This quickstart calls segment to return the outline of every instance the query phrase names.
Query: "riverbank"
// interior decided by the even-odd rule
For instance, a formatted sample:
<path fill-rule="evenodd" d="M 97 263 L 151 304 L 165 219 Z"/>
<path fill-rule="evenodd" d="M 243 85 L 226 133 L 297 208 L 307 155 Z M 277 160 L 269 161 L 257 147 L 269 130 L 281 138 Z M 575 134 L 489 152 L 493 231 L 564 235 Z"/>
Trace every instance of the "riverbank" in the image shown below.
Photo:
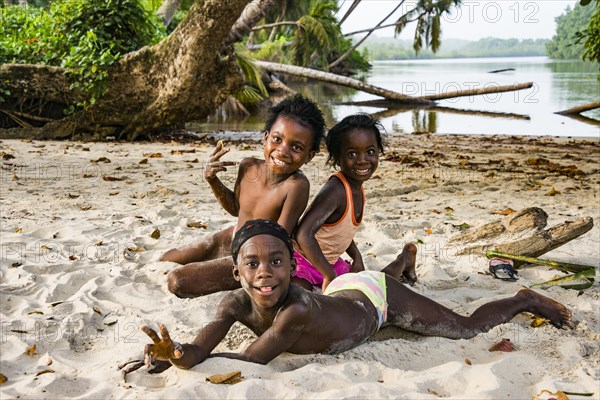
<path fill-rule="evenodd" d="M 533 329 L 531 315 L 525 314 L 474 339 L 457 341 L 417 336 L 388 327 L 370 341 L 340 355 L 281 355 L 266 366 L 219 358 L 210 359 L 188 371 L 172 368 L 157 376 L 138 371 L 124 380 L 116 365 L 140 355 L 148 337 L 138 329 L 143 324 L 165 323 L 175 339 L 188 342 L 211 317 L 223 293 L 195 299 L 177 299 L 166 291 L 165 274 L 174 264 L 154 262 L 163 251 L 219 229 L 235 220 L 219 207 L 202 177 L 202 163 L 212 151 L 214 140 L 188 143 L 104 143 L 1 141 L 1 215 L 2 259 L 0 270 L 2 341 L 0 372 L 9 380 L 0 386 L 1 398 L 350 398 L 531 398 L 543 390 L 594 393 L 591 398 L 599 399 L 600 288 L 598 282 L 582 292 L 554 287 L 540 292 L 570 307 L 576 325 L 573 330 L 559 330 L 546 324 Z M 368 269 L 378 270 L 391 261 L 406 242 L 418 242 L 417 270 L 420 282 L 412 289 L 466 315 L 487 301 L 513 295 L 519 289 L 561 274 L 543 267 L 523 270 L 517 282 L 500 281 L 487 274 L 487 260 L 477 256 L 455 256 L 445 243 L 466 224 L 472 227 L 498 219 L 504 212 L 536 206 L 547 211 L 549 226 L 588 215 L 599 222 L 600 141 L 530 137 L 455 135 L 405 135 L 392 138 L 375 177 L 365 185 L 367 200 L 363 224 L 356 238 Z M 600 229 L 596 226 L 589 232 L 543 257 L 598 267 L 600 260 Z M 332 171 L 324 166 L 325 156 L 322 152 L 303 170 L 311 182 L 311 200 Z M 252 342 L 252 332 L 237 324 L 216 350 L 237 352 Z M 225 159 L 234 160 L 250 156 L 263 157 L 260 143 L 236 142 Z M 205 381 L 207 376 L 241 370 L 242 381 L 234 385 L 215 385 Z M 504 337 L 514 343 L 515 352 L 488 352 L 490 347 Z M 236 172 L 223 173 L 223 181 L 232 188 Z"/>

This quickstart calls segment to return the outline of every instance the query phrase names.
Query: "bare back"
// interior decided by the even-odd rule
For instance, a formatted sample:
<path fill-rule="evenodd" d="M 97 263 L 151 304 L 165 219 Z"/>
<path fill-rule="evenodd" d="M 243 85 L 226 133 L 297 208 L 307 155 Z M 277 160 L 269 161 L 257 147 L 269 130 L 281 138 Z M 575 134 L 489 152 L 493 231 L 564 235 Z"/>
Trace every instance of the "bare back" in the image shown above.
<path fill-rule="evenodd" d="M 276 221 L 291 233 L 308 202 L 309 188 L 309 181 L 299 170 L 287 176 L 277 176 L 272 174 L 267 167 L 265 161 L 253 158 L 246 158 L 240 164 L 238 178 L 235 187 L 235 193 L 239 206 L 238 218 L 236 230 L 249 220 L 256 219 L 267 219 Z"/>
<path fill-rule="evenodd" d="M 295 285 L 290 285 L 288 294 L 278 312 L 271 318 L 263 318 L 252 312 L 252 301 L 242 288 L 231 294 L 236 297 L 239 306 L 232 310 L 234 318 L 252 330 L 258 337 L 247 351 L 259 350 L 263 345 L 273 347 L 278 345 L 274 338 L 288 338 L 287 343 L 282 343 L 277 355 L 285 351 L 297 354 L 325 353 L 334 354 L 353 348 L 362 343 L 378 329 L 378 317 L 375 308 L 365 295 L 356 290 L 348 290 L 327 296 L 309 292 Z M 285 327 L 299 327 L 295 335 L 285 333 Z"/>

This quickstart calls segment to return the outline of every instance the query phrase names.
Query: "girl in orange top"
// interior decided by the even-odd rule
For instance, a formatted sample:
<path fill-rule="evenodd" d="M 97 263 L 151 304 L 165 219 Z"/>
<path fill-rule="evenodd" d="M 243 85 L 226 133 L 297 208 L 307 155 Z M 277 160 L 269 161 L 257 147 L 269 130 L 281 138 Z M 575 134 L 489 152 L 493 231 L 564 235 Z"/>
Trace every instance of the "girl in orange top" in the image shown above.
<path fill-rule="evenodd" d="M 353 239 L 362 220 L 365 200 L 363 183 L 373 175 L 378 166 L 380 152 L 384 153 L 380 129 L 383 129 L 379 121 L 367 114 L 355 114 L 345 118 L 329 130 L 326 140 L 327 148 L 329 153 L 328 162 L 341 169 L 338 173 L 333 174 L 317 195 L 300 222 L 295 235 L 297 270 L 292 282 L 310 290 L 315 286 L 321 286 L 323 291 L 336 276 L 349 272 L 358 272 L 364 270 L 362 257 Z M 413 285 L 417 280 L 415 272 L 416 248 L 415 244 L 407 244 L 400 255 L 382 271 L 398 279 L 403 278 Z M 352 265 L 339 257 L 345 252 L 353 259 Z"/>

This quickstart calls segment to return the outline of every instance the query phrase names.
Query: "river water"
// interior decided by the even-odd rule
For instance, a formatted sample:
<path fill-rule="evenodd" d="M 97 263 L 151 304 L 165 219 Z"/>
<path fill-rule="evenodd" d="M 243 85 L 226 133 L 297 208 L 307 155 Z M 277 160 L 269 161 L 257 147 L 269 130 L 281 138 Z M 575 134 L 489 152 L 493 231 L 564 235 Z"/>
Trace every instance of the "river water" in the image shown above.
<path fill-rule="evenodd" d="M 425 110 L 392 110 L 363 106 L 343 105 L 339 103 L 375 99 L 375 96 L 349 89 L 318 83 L 300 83 L 290 84 L 294 89 L 317 100 L 322 108 L 329 126 L 350 113 L 368 112 L 380 118 L 388 134 L 404 134 L 413 132 L 517 135 L 528 135 L 600 138 L 600 109 L 583 113 L 586 118 L 575 119 L 559 115 L 554 112 L 600 99 L 600 84 L 597 79 L 598 70 L 592 64 L 575 61 L 553 60 L 543 57 L 449 59 L 394 61 L 374 61 L 372 70 L 363 78 L 367 83 L 413 96 L 532 82 L 533 88 L 520 91 L 440 100 L 435 111 Z M 242 120 L 214 121 L 189 126 L 191 130 L 212 131 L 257 131 L 261 129 L 264 117 L 250 117 Z M 504 72 L 490 73 L 501 69 L 512 69 Z M 464 113 L 465 110 L 476 111 L 476 114 Z"/>

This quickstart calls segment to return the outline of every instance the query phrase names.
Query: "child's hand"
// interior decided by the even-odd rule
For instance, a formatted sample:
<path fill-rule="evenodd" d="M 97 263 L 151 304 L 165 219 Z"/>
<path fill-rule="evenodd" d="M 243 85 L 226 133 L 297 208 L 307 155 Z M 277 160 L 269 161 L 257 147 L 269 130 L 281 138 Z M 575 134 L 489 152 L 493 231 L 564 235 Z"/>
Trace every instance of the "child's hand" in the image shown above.
<path fill-rule="evenodd" d="M 144 349 L 144 362 L 148 368 L 151 366 L 153 360 L 169 361 L 171 359 L 180 359 L 183 355 L 183 349 L 181 345 L 171 339 L 167 330 L 163 324 L 159 325 L 162 340 L 154 330 L 145 325 L 141 327 L 141 330 L 147 334 L 153 341 L 153 344 L 147 344 Z"/>
<path fill-rule="evenodd" d="M 216 147 L 205 166 L 204 175 L 205 179 L 209 181 L 215 179 L 218 172 L 227 171 L 226 166 L 232 166 L 238 163 L 231 161 L 219 161 L 222 156 L 229 152 L 230 148 L 223 148 L 223 140 L 218 140 Z"/>

